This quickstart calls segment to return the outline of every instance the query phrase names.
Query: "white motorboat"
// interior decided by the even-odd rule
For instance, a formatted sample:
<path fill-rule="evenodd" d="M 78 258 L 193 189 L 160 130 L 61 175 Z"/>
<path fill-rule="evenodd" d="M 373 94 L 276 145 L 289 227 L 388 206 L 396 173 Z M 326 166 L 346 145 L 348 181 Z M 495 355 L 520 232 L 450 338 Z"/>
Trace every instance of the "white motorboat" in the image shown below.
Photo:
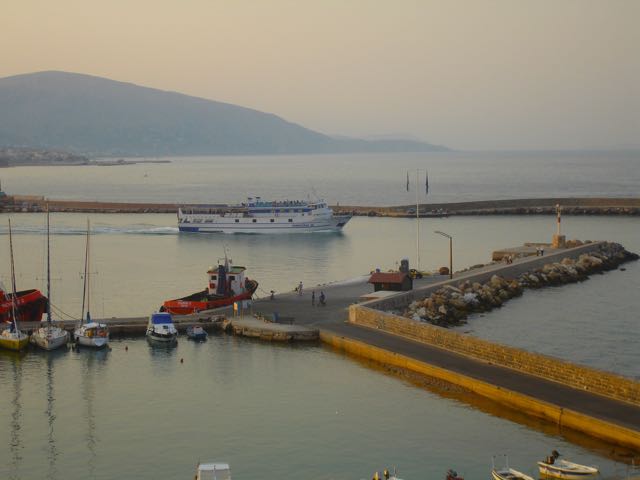
<path fill-rule="evenodd" d="M 178 331 L 173 323 L 171 315 L 165 312 L 158 313 L 154 313 L 150 316 L 146 333 L 148 340 L 166 344 L 174 343 L 177 341 Z"/>
<path fill-rule="evenodd" d="M 196 471 L 195 480 L 231 480 L 231 475 L 230 468 L 228 464 L 220 463 L 199 463 Z"/>
<path fill-rule="evenodd" d="M 495 460 L 496 456 L 492 457 L 492 470 L 491 472 L 493 480 L 533 480 L 533 478 L 519 471 L 509 467 L 507 455 L 504 455 L 505 465 L 502 469 L 497 469 L 495 466 Z"/>
<path fill-rule="evenodd" d="M 69 338 L 69 333 L 65 330 L 53 324 L 51 313 L 51 299 L 50 276 L 50 233 L 49 210 L 47 204 L 47 294 L 47 311 L 46 324 L 37 329 L 31 336 L 32 343 L 45 350 L 53 350 L 67 345 Z"/>
<path fill-rule="evenodd" d="M 86 249 L 85 254 L 84 279 L 83 295 L 81 320 L 73 335 L 75 341 L 77 345 L 99 348 L 107 346 L 109 342 L 109 332 L 108 327 L 105 323 L 92 322 L 90 314 L 90 279 L 89 281 L 90 272 L 89 268 L 90 264 L 90 228 L 89 221 L 87 221 Z M 85 305 L 86 300 L 86 319 L 84 313 Z"/>
<path fill-rule="evenodd" d="M 557 460 L 560 455 L 556 450 L 553 450 L 550 456 L 549 456 L 543 461 L 537 462 L 540 474 L 551 477 L 570 480 L 587 479 L 596 476 L 599 472 L 598 468 L 594 466 L 587 466 L 564 460 Z"/>
<path fill-rule="evenodd" d="M 533 478 L 519 471 L 508 467 L 501 469 L 493 469 L 491 473 L 494 480 L 533 480 Z"/>
<path fill-rule="evenodd" d="M 249 197 L 246 203 L 235 205 L 197 206 L 186 206 L 178 209 L 178 226 L 180 232 L 221 233 L 286 233 L 299 232 L 303 233 L 340 231 L 351 218 L 351 215 L 334 215 L 333 211 L 324 200 L 312 201 L 264 201 L 259 197 Z"/>
<path fill-rule="evenodd" d="M 560 460 L 551 464 L 540 461 L 538 463 L 540 473 L 547 476 L 564 479 L 575 480 L 592 477 L 598 474 L 599 472 L 598 468 L 593 466 L 587 466 L 564 460 Z"/>

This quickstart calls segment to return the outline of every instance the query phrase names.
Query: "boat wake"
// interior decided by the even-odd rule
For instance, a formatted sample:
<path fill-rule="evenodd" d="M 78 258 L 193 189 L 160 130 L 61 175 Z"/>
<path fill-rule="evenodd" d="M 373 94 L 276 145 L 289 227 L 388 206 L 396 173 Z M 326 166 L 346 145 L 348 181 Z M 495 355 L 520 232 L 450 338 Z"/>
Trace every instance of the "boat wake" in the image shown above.
<path fill-rule="evenodd" d="M 96 235 L 107 234 L 125 235 L 129 234 L 136 235 L 177 235 L 180 230 L 176 227 L 163 227 L 148 225 L 110 226 L 98 226 L 92 227 L 92 234 Z M 80 227 L 71 226 L 67 227 L 60 227 L 53 229 L 51 233 L 55 235 L 86 235 L 86 231 Z M 14 229 L 13 233 L 28 235 L 37 235 L 39 234 L 46 235 L 46 228 L 38 226 L 21 226 Z M 5 234 L 5 228 L 0 227 L 0 234 Z"/>

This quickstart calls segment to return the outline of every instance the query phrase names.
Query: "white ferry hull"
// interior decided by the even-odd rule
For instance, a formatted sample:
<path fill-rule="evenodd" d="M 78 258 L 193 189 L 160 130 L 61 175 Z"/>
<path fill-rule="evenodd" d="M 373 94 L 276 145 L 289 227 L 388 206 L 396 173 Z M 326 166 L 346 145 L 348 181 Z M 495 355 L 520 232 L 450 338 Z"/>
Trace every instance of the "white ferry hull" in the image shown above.
<path fill-rule="evenodd" d="M 236 233 L 259 234 L 290 233 L 336 232 L 341 231 L 348 221 L 350 220 L 351 216 L 335 216 L 327 220 L 306 222 L 302 221 L 288 222 L 283 221 L 275 222 L 265 222 L 262 218 L 255 222 L 250 219 L 242 219 L 238 222 L 226 219 L 209 223 L 179 223 L 179 229 L 181 232 L 204 233 Z"/>

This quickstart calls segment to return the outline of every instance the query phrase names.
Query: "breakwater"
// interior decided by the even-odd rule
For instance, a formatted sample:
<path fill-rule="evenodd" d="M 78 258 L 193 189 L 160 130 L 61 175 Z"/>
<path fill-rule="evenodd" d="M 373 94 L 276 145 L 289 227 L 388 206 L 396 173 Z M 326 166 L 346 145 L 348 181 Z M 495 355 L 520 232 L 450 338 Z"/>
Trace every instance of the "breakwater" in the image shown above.
<path fill-rule="evenodd" d="M 498 200 L 446 203 L 422 203 L 419 209 L 421 216 L 477 215 L 550 215 L 556 213 L 556 205 L 560 203 L 564 215 L 617 215 L 636 216 L 640 215 L 640 198 L 599 198 L 584 197 L 580 198 L 551 198 Z M 41 196 L 29 195 L 6 196 L 0 204 L 0 211 L 11 212 L 36 212 L 45 211 L 47 203 L 51 211 L 61 212 L 106 213 L 176 213 L 181 204 L 171 203 L 102 202 L 48 199 Z M 416 216 L 415 205 L 385 206 L 332 205 L 333 210 L 339 214 L 350 214 L 358 216 L 411 218 Z M 218 209 L 224 205 L 216 205 Z M 188 205 L 202 207 L 203 205 Z"/>
<path fill-rule="evenodd" d="M 525 289 L 531 288 L 535 289 L 550 286 L 556 286 L 585 280 L 592 274 L 614 269 L 626 261 L 638 260 L 638 255 L 627 251 L 617 243 L 605 242 L 599 244 L 597 249 L 580 255 L 577 259 L 565 257 L 558 261 L 547 263 L 541 266 L 534 266 L 530 269 L 510 278 L 495 273 L 489 280 L 482 283 L 468 279 L 455 285 L 449 284 L 442 287 L 422 299 L 413 300 L 402 312 L 403 316 L 415 320 L 442 326 L 458 325 L 464 322 L 469 314 L 486 312 L 499 307 L 512 298 L 521 295 Z"/>

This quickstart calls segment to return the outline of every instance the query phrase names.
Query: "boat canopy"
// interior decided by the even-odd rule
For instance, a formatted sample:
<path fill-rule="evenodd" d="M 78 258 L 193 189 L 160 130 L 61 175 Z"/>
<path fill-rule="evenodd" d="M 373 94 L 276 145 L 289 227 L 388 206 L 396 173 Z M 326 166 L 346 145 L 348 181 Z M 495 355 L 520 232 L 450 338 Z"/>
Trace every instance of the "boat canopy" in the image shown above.
<path fill-rule="evenodd" d="M 230 469 L 228 464 L 221 464 L 210 463 L 208 464 L 200 464 L 198 467 L 198 480 L 231 480 L 231 476 Z"/>
<path fill-rule="evenodd" d="M 160 312 L 162 313 L 153 313 L 151 318 L 152 322 L 152 324 L 156 325 L 167 324 L 172 324 L 172 318 L 170 314 L 165 312 Z"/>

